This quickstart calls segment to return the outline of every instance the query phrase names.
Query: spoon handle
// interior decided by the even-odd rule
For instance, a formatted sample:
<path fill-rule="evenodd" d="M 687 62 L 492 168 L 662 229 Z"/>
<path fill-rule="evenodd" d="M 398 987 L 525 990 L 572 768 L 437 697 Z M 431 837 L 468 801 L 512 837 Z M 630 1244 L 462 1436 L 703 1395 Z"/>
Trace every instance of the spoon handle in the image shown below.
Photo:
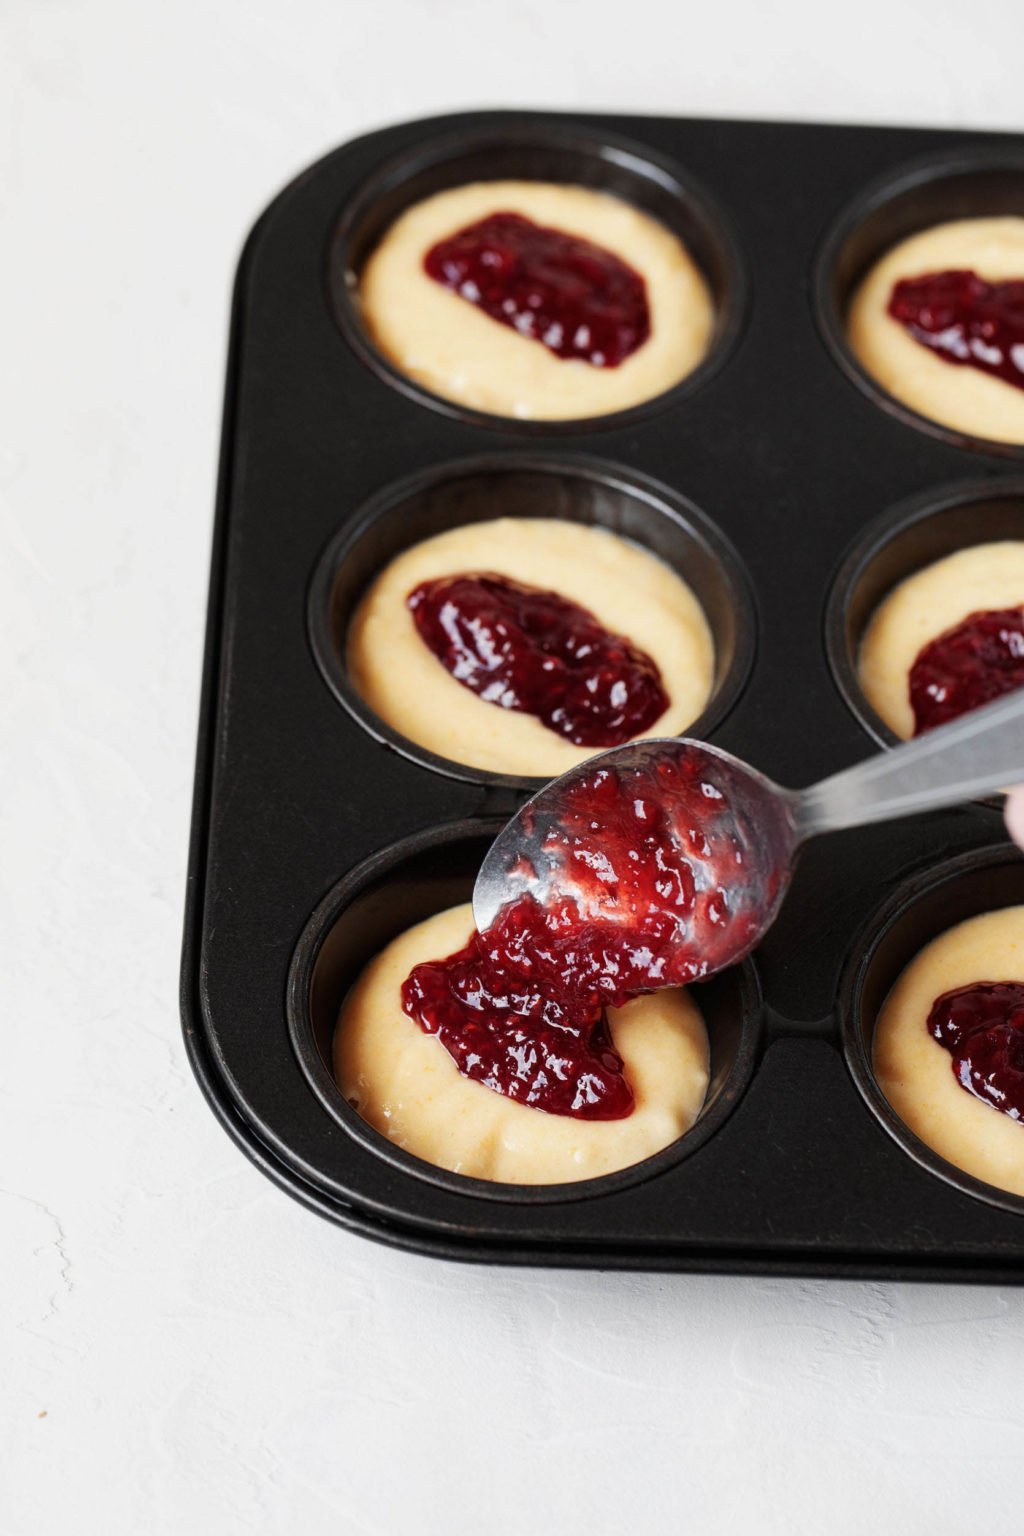
<path fill-rule="evenodd" d="M 1024 688 L 966 714 L 895 749 L 875 756 L 795 794 L 792 808 L 799 841 L 818 833 L 894 818 L 962 802 L 1003 789 L 1024 780 Z"/>

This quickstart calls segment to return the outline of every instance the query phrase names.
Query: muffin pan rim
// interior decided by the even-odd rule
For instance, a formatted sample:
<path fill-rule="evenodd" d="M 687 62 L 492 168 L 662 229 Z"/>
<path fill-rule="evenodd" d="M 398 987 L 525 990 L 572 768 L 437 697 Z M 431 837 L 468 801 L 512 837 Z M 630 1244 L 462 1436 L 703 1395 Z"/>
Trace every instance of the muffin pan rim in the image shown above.
<path fill-rule="evenodd" d="M 904 743 L 871 706 L 861 687 L 857 667 L 857 658 L 867 624 L 857 637 L 857 647 L 852 653 L 847 641 L 847 616 L 857 583 L 893 540 L 941 513 L 986 502 L 1019 498 L 1021 503 L 1021 538 L 1024 542 L 1024 472 L 1004 477 L 951 481 L 900 500 L 876 515 L 844 551 L 826 594 L 823 621 L 823 643 L 832 679 L 848 710 L 875 744 L 890 750 Z M 868 615 L 868 619 L 903 580 L 935 563 L 929 558 L 888 589 Z M 957 548 L 969 549 L 993 542 L 989 537 L 965 542 Z M 984 803 L 997 804 L 1002 797 L 987 797 Z"/>
<path fill-rule="evenodd" d="M 848 340 L 845 309 L 852 289 L 869 268 L 861 268 L 840 305 L 835 300 L 832 281 L 845 244 L 873 213 L 918 187 L 959 176 L 1004 170 L 1021 176 L 1022 193 L 1021 217 L 1024 217 L 1024 149 L 992 144 L 954 152 L 937 150 L 912 159 L 866 184 L 835 216 L 823 237 L 812 267 L 812 306 L 823 344 L 842 373 L 859 391 L 890 417 L 962 451 L 993 455 L 1019 463 L 1024 461 L 1024 445 L 988 439 L 947 426 L 914 409 L 884 388 L 860 361 Z M 879 260 L 891 246 L 882 246 L 872 260 Z M 922 223 L 921 230 L 934 226 Z"/>
<path fill-rule="evenodd" d="M 957 882 L 963 875 L 1021 860 L 1019 850 L 1010 843 L 996 842 L 932 864 L 909 875 L 870 916 L 852 942 L 849 958 L 840 977 L 837 1002 L 843 1057 L 852 1080 L 876 1121 L 914 1163 L 958 1192 L 1016 1216 L 1024 1216 L 1024 1195 L 1016 1195 L 959 1168 L 912 1131 L 888 1100 L 877 1082 L 870 1050 L 866 1047 L 860 1020 L 862 994 L 871 963 L 884 940 L 913 906 L 934 892 Z M 938 938 L 945 929 L 932 935 Z M 999 906 L 984 910 L 1001 910 Z"/>
<path fill-rule="evenodd" d="M 736 706 L 748 686 L 757 659 L 759 618 L 755 589 L 741 556 L 715 521 L 691 497 L 627 465 L 588 454 L 569 451 L 504 452 L 496 450 L 434 464 L 383 484 L 337 529 L 318 557 L 309 582 L 306 609 L 307 638 L 316 667 L 335 701 L 373 739 L 428 772 L 518 797 L 534 795 L 552 776 L 527 776 L 474 767 L 431 751 L 389 724 L 366 703 L 350 680 L 345 656 L 339 654 L 331 632 L 330 607 L 336 579 L 358 545 L 379 523 L 395 515 L 415 494 L 450 482 L 511 472 L 581 479 L 643 502 L 655 517 L 666 517 L 711 558 L 729 591 L 736 619 L 734 654 L 720 682 L 714 687 L 702 712 L 680 735 L 708 740 Z M 680 576 L 677 568 L 647 544 L 622 533 L 615 535 L 639 547 Z M 587 527 L 605 527 L 597 519 L 580 524 Z M 694 592 L 709 624 L 705 607 Z M 503 516 L 496 506 L 494 518 Z"/>
<path fill-rule="evenodd" d="M 585 1180 L 530 1184 L 486 1180 L 450 1171 L 399 1147 L 367 1123 L 347 1101 L 314 1040 L 310 1011 L 310 994 L 317 961 L 330 932 L 359 897 L 382 885 L 414 856 L 458 842 L 498 834 L 505 818 L 485 814 L 420 830 L 377 851 L 340 877 L 312 911 L 294 948 L 288 971 L 286 1011 L 292 1049 L 306 1078 L 326 1110 L 350 1137 L 398 1170 L 454 1193 L 527 1206 L 599 1198 L 653 1179 L 698 1152 L 724 1124 L 749 1088 L 765 1045 L 765 1006 L 755 960 L 748 956 L 735 968 L 744 1009 L 736 1058 L 709 1109 L 702 1108 L 693 1124 L 676 1140 L 636 1163 Z"/>
<path fill-rule="evenodd" d="M 741 245 L 723 208 L 690 172 L 667 156 L 615 132 L 595 134 L 541 113 L 531 122 L 506 125 L 476 124 L 465 133 L 440 133 L 389 158 L 363 181 L 339 212 L 330 232 L 325 262 L 326 295 L 331 315 L 344 341 L 374 374 L 411 401 L 469 426 L 540 439 L 625 428 L 676 405 L 713 380 L 737 353 L 749 315 L 752 287 Z M 731 293 L 724 311 L 715 306 L 715 322 L 710 347 L 697 366 L 670 388 L 632 406 L 591 417 L 542 419 L 518 418 L 481 410 L 438 395 L 406 374 L 376 346 L 359 314 L 357 270 L 351 255 L 360 223 L 384 193 L 449 160 L 511 146 L 545 152 L 552 145 L 625 168 L 631 163 L 675 200 L 694 209 L 719 241 Z M 710 287 L 709 274 L 690 251 Z M 494 180 L 514 179 L 508 174 Z"/>

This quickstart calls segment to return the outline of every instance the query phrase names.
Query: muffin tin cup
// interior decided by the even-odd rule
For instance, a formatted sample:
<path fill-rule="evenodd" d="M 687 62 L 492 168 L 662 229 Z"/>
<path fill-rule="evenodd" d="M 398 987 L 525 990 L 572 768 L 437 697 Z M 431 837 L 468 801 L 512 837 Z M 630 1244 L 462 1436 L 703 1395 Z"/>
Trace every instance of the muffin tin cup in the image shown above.
<path fill-rule="evenodd" d="M 398 935 L 427 917 L 470 900 L 475 873 L 503 822 L 492 817 L 450 825 L 417 835 L 375 855 L 340 880 L 310 917 L 293 956 L 288 982 L 287 1013 L 293 1046 L 305 1074 L 327 1111 L 366 1149 L 404 1173 L 453 1192 L 523 1204 L 553 1203 L 611 1194 L 659 1174 L 699 1149 L 719 1129 L 741 1098 L 754 1070 L 761 1042 L 762 1004 L 755 966 L 749 960 L 709 982 L 690 988 L 708 1027 L 711 1074 L 705 1102 L 693 1126 L 675 1142 L 637 1164 L 592 1179 L 543 1185 L 500 1183 L 449 1172 L 401 1149 L 366 1123 L 345 1099 L 333 1077 L 332 1058 L 335 1030 L 346 995 L 367 963 Z"/>
<path fill-rule="evenodd" d="M 972 851 L 908 878 L 872 917 L 855 948 L 841 981 L 839 1014 L 844 1052 L 851 1076 L 874 1117 L 907 1156 L 947 1186 L 1017 1216 L 1024 1215 L 1024 1197 L 1006 1192 L 956 1167 L 918 1137 L 899 1116 L 880 1089 L 873 1066 L 873 1039 L 877 1018 L 889 992 L 903 970 L 929 942 L 957 924 L 985 912 L 1024 903 L 1024 864 L 1016 847 L 1004 846 Z"/>
<path fill-rule="evenodd" d="M 503 517 L 562 520 L 605 529 L 647 550 L 673 569 L 690 587 L 704 611 L 714 642 L 715 666 L 709 703 L 684 734 L 705 737 L 727 716 L 747 681 L 756 650 L 756 621 L 749 581 L 731 544 L 696 506 L 670 489 L 622 467 L 579 455 L 530 454 L 480 456 L 431 468 L 385 487 L 351 522 L 340 529 L 324 551 L 311 582 L 308 606 L 309 640 L 323 677 L 337 700 L 373 738 L 436 773 L 521 794 L 533 794 L 545 780 L 475 768 L 433 753 L 389 726 L 364 701 L 349 679 L 346 663 L 347 636 L 353 613 L 367 588 L 388 562 L 410 546 L 453 528 Z"/>
<path fill-rule="evenodd" d="M 305 1205 L 348 1229 L 417 1251 L 482 1262 L 767 1274 L 1014 1281 L 1024 1273 L 1024 1224 L 1019 1209 L 905 1149 L 863 1076 L 867 1001 L 913 929 L 901 925 L 907 890 L 961 890 L 946 861 L 978 869 L 977 900 L 993 878 L 1016 878 L 998 809 L 982 803 L 817 840 L 803 850 L 782 911 L 750 963 L 700 993 L 720 1059 L 706 1115 L 673 1147 L 621 1174 L 559 1187 L 501 1186 L 441 1172 L 389 1145 L 347 1107 L 331 1076 L 328 1037 L 347 986 L 373 949 L 425 913 L 465 897 L 486 840 L 537 784 L 429 757 L 386 729 L 345 691 L 342 641 L 358 592 L 396 551 L 461 519 L 459 496 L 474 479 L 491 487 L 486 516 L 560 514 L 600 523 L 652 549 L 690 581 L 717 635 L 720 673 L 710 712 L 692 727 L 782 784 L 810 784 L 865 756 L 868 739 L 887 740 L 856 699 L 855 646 L 869 607 L 902 573 L 956 545 L 1016 531 L 1008 507 L 1023 494 L 1001 448 L 912 429 L 842 375 L 810 290 L 833 266 L 820 241 L 841 208 L 871 210 L 863 188 L 900 186 L 909 165 L 1000 165 L 1024 159 L 1021 139 L 908 130 L 489 113 L 394 126 L 345 146 L 302 175 L 262 216 L 245 247 L 236 287 L 210 599 L 182 971 L 182 1012 L 188 1053 L 208 1099 L 235 1141 L 267 1175 Z M 620 416 L 550 426 L 480 418 L 411 388 L 367 347 L 343 276 L 408 200 L 480 169 L 484 152 L 494 175 L 574 176 L 636 199 L 671 224 L 677 187 L 692 191 L 726 244 L 719 312 L 726 328 L 705 368 L 659 400 Z M 680 228 L 701 262 L 714 264 L 696 227 Z M 532 431 L 560 434 L 542 453 Z"/>
<path fill-rule="evenodd" d="M 844 557 L 829 594 L 825 618 L 825 647 L 837 687 L 849 709 L 869 735 L 882 747 L 899 746 L 900 740 L 874 710 L 861 689 L 858 673 L 858 652 L 871 617 L 885 597 L 903 581 L 925 567 L 960 550 L 980 544 L 1011 539 L 1024 540 L 1024 476 L 994 480 L 962 482 L 930 490 L 889 509 L 867 527 Z"/>
<path fill-rule="evenodd" d="M 379 377 L 419 404 L 476 425 L 526 434 L 555 435 L 627 425 L 679 402 L 704 385 L 725 362 L 740 336 L 746 311 L 748 286 L 738 247 L 727 220 L 706 192 L 673 161 L 616 134 L 592 135 L 564 125 L 546 125 L 544 131 L 522 124 L 432 136 L 380 167 L 347 202 L 338 219 L 330 246 L 327 280 L 334 316 L 348 344 Z M 716 315 L 707 354 L 697 367 L 670 389 L 635 406 L 596 417 L 561 420 L 522 420 L 477 410 L 430 392 L 406 375 L 381 352 L 367 332 L 359 307 L 359 275 L 367 258 L 395 220 L 410 206 L 439 192 L 467 183 L 510 179 L 574 184 L 606 191 L 640 208 L 670 229 L 691 253 L 709 286 Z"/>
<path fill-rule="evenodd" d="M 1018 147 L 1002 146 L 926 156 L 909 162 L 862 189 L 829 229 L 816 264 L 813 287 L 815 309 L 824 339 L 845 375 L 874 403 L 901 422 L 961 448 L 975 449 L 1019 460 L 1024 458 L 1024 446 L 979 438 L 931 420 L 886 391 L 862 365 L 847 339 L 846 310 L 858 283 L 885 252 L 912 235 L 931 226 L 960 219 L 1012 215 L 1024 217 L 1024 153 Z"/>

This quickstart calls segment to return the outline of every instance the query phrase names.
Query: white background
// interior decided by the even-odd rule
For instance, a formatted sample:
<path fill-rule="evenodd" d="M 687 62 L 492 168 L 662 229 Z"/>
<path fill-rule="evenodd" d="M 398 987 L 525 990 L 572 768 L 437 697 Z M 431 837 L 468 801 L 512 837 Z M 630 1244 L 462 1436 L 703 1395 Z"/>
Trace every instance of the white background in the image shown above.
<path fill-rule="evenodd" d="M 521 1272 L 454 1267 L 373 1247 L 310 1216 L 255 1172 L 222 1134 L 191 1079 L 178 1033 L 177 966 L 229 289 L 240 242 L 261 206 L 300 168 L 355 132 L 431 111 L 493 104 L 1024 128 L 1020 65 L 1024 33 L 1020 0 L 688 5 L 681 0 L 527 0 L 505 7 L 478 0 L 236 0 L 3 0 L 0 4 L 0 602 L 3 1047 L 0 1062 L 0 1534 L 62 1533 L 513 1533 L 543 1531 L 961 1532 L 978 1515 L 999 1531 L 1017 1522 L 1024 1437 L 1024 1291 Z"/>

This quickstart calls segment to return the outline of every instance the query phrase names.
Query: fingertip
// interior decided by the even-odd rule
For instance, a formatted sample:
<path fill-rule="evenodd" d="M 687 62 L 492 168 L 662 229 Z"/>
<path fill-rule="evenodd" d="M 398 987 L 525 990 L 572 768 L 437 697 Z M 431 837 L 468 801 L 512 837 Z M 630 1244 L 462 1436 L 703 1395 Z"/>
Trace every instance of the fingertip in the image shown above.
<path fill-rule="evenodd" d="M 1004 808 L 1004 813 L 1007 829 L 1012 839 L 1024 849 L 1024 786 L 1017 786 L 1008 793 Z"/>

